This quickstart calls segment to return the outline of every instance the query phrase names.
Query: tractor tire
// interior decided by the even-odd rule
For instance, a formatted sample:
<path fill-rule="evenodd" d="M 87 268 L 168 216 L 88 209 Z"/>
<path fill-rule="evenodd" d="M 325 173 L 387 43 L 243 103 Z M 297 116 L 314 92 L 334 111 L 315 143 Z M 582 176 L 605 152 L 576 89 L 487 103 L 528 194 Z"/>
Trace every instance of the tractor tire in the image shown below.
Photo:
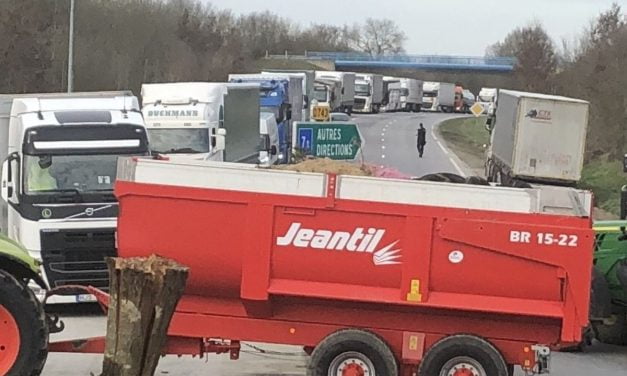
<path fill-rule="evenodd" d="M 312 354 L 307 371 L 307 376 L 324 376 L 341 374 L 342 371 L 347 372 L 353 371 L 353 374 L 384 376 L 398 376 L 399 372 L 397 361 L 389 346 L 379 337 L 371 332 L 353 329 L 349 329 L 336 332 L 330 335 L 317 345 Z"/>
<path fill-rule="evenodd" d="M 0 375 L 11 376 L 37 376 L 41 374 L 48 352 L 47 348 L 49 336 L 49 331 L 43 306 L 28 287 L 6 272 L 0 270 L 0 334 Z"/>
<path fill-rule="evenodd" d="M 598 323 L 592 323 L 592 325 L 596 339 L 601 342 L 606 344 L 622 346 L 627 345 L 627 313 L 624 307 L 616 307 L 616 312 L 612 316 L 612 320 L 608 322 Z"/>
<path fill-rule="evenodd" d="M 500 352 L 491 344 L 485 340 L 472 335 L 455 335 L 442 339 L 430 348 L 424 357 L 419 367 L 418 376 L 428 376 L 458 374 L 484 376 L 510 376 L 510 370 Z M 464 368 L 467 372 L 463 372 Z"/>

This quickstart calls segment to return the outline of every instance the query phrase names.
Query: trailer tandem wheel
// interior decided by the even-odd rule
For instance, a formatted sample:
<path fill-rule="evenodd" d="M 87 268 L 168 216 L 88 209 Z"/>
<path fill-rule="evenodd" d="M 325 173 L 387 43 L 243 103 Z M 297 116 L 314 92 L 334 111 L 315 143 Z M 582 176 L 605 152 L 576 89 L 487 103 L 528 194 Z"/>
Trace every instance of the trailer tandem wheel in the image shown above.
<path fill-rule="evenodd" d="M 478 337 L 471 335 L 454 335 L 443 339 L 431 347 L 426 354 L 419 367 L 418 376 L 509 376 L 508 366 L 499 351 L 492 345 L 488 342 Z"/>
<path fill-rule="evenodd" d="M 370 332 L 353 329 L 346 329 L 334 333 L 328 336 L 316 346 L 312 354 L 307 371 L 307 376 L 398 376 L 398 365 L 393 353 L 387 344 L 378 336 Z"/>
<path fill-rule="evenodd" d="M 40 375 L 47 356 L 48 332 L 46 319 L 43 307 L 29 288 L 9 274 L 0 269 L 0 375 L 9 376 L 35 376 Z"/>

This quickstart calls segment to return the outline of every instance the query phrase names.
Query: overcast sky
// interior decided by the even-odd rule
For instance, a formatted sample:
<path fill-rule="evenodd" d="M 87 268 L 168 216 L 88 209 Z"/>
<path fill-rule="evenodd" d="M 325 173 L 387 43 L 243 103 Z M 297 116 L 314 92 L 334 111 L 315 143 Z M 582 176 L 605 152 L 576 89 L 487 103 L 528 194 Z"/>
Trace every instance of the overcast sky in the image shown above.
<path fill-rule="evenodd" d="M 397 22 L 407 35 L 406 49 L 408 53 L 426 54 L 483 55 L 488 45 L 500 40 L 514 27 L 523 25 L 534 19 L 540 21 L 560 46 L 562 38 L 572 40 L 602 11 L 607 10 L 614 1 L 627 10 L 627 0 L 412 0 L 201 0 L 221 8 L 232 9 L 236 14 L 268 10 L 306 26 L 312 23 L 325 23 L 338 25 L 359 22 L 368 17 L 379 18 L 388 18 Z"/>

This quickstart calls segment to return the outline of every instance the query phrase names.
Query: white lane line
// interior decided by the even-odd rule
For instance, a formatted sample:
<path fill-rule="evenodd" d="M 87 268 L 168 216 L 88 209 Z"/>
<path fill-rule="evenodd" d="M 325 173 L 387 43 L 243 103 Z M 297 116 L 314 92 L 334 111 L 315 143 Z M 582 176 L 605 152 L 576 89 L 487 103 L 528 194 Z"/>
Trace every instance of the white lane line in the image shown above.
<path fill-rule="evenodd" d="M 382 154 L 381 158 L 384 159 L 385 159 L 385 154 Z"/>
<path fill-rule="evenodd" d="M 448 157 L 448 158 L 453 166 L 461 176 L 466 176 L 466 175 L 456 161 L 455 158 L 447 148 L 441 143 L 436 134 L 435 127 L 435 125 L 433 125 L 431 131 L 432 138 L 433 138 L 441 149 Z"/>
<path fill-rule="evenodd" d="M 385 145 L 382 145 L 381 148 L 384 149 L 386 148 Z"/>

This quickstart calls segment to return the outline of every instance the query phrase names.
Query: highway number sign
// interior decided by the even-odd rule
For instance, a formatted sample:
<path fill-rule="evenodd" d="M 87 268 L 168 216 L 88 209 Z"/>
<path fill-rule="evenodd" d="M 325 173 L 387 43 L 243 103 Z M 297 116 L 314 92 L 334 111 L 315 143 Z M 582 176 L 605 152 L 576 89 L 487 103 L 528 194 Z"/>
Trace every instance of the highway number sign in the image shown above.
<path fill-rule="evenodd" d="M 362 146 L 362 138 L 358 128 L 357 124 L 349 122 L 313 122 L 295 122 L 293 134 L 294 139 L 293 143 L 301 152 L 312 156 L 337 160 L 354 160 Z"/>
<path fill-rule="evenodd" d="M 470 109 L 471 113 L 476 117 L 477 117 L 481 116 L 484 112 L 484 107 L 478 102 L 476 102 Z"/>
<path fill-rule="evenodd" d="M 312 119 L 318 121 L 330 121 L 330 108 L 327 106 L 314 106 L 312 110 Z"/>

